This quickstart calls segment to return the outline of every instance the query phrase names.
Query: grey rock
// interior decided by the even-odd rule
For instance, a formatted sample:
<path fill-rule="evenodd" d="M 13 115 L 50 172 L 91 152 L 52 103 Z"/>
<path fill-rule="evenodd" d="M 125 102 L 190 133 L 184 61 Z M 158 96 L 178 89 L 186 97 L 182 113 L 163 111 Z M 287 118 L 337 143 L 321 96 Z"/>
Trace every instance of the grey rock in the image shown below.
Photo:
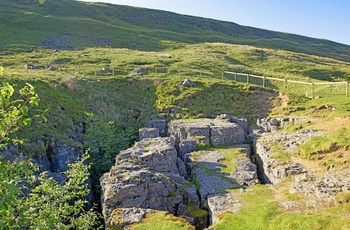
<path fill-rule="evenodd" d="M 151 128 L 156 128 L 160 131 L 159 132 L 160 137 L 166 137 L 167 135 L 167 121 L 162 119 L 157 119 L 155 120 L 149 120 L 148 123 L 148 127 Z"/>
<path fill-rule="evenodd" d="M 108 66 L 104 66 L 102 69 L 103 72 L 110 72 L 110 68 Z"/>
<path fill-rule="evenodd" d="M 156 138 L 160 136 L 159 133 L 159 129 L 157 128 L 141 128 L 143 129 L 139 129 L 139 140 L 141 140 L 147 138 Z"/>
<path fill-rule="evenodd" d="M 207 198 L 209 196 L 215 194 L 219 191 L 223 191 L 229 188 L 235 188 L 247 185 L 251 185 L 259 183 L 256 167 L 249 158 L 251 153 L 249 145 L 245 144 L 237 145 L 227 148 L 224 153 L 217 150 L 205 150 L 191 153 L 189 157 L 193 166 L 192 173 L 197 182 L 200 186 L 198 191 L 201 199 L 201 206 L 208 209 Z M 235 161 L 236 165 L 232 173 L 224 173 L 222 172 L 226 166 L 221 163 L 228 154 L 233 154 L 233 161 Z"/>
<path fill-rule="evenodd" d="M 300 175 L 295 178 L 295 182 L 291 186 L 290 193 L 294 193 L 298 192 L 302 193 L 322 199 L 327 200 L 334 200 L 336 195 L 341 192 L 345 192 L 350 191 L 350 169 L 345 171 L 332 173 L 326 173 L 323 177 L 319 178 L 307 173 Z"/>
<path fill-rule="evenodd" d="M 191 186 L 186 189 L 186 195 L 187 203 L 188 203 L 196 207 L 200 207 L 200 202 L 199 197 L 197 193 L 196 188 L 194 185 Z"/>
<path fill-rule="evenodd" d="M 177 156 L 177 152 L 174 146 L 175 142 L 172 138 L 148 138 L 136 143 L 134 147 L 128 149 L 120 152 L 116 158 L 116 162 L 109 172 L 105 173 L 100 180 L 102 192 L 102 207 L 105 220 L 108 220 L 113 210 L 117 208 L 141 208 L 167 211 L 172 214 L 176 214 L 180 204 L 184 204 L 185 190 L 185 180 L 183 175 L 186 171 L 183 164 L 181 166 L 181 161 Z"/>
<path fill-rule="evenodd" d="M 240 155 L 237 155 L 235 159 L 234 159 L 236 164 L 235 169 L 235 171 L 230 175 L 233 177 L 238 181 L 240 185 L 248 185 L 248 186 L 260 183 L 257 172 L 257 166 L 251 162 L 251 150 L 249 144 L 244 144 L 246 145 L 237 145 L 233 147 L 239 149 Z"/>
<path fill-rule="evenodd" d="M 192 174 L 191 173 L 191 165 L 189 164 L 190 160 L 189 159 L 190 153 L 196 151 L 197 149 L 197 145 L 196 141 L 190 140 L 184 140 L 180 142 L 178 146 L 178 155 L 182 161 L 183 161 L 188 175 Z"/>
<path fill-rule="evenodd" d="M 203 143 L 207 145 L 237 144 L 245 142 L 245 134 L 243 128 L 236 124 L 231 122 L 227 122 L 219 119 L 194 119 L 190 120 L 177 120 L 171 121 L 168 125 L 168 132 L 169 136 L 173 136 L 177 144 L 185 140 L 191 140 Z"/>
<path fill-rule="evenodd" d="M 281 206 L 286 209 L 288 210 L 292 210 L 294 209 L 296 205 L 294 201 L 282 201 L 281 203 L 280 201 L 280 206 Z"/>
<path fill-rule="evenodd" d="M 222 191 L 230 188 L 234 188 L 238 187 L 238 185 L 237 181 L 233 178 L 223 178 L 222 176 L 218 175 L 210 175 L 206 174 L 204 170 L 200 168 L 195 167 L 192 171 L 198 181 L 200 185 L 199 191 L 201 199 L 201 207 L 208 208 L 208 205 L 207 200 L 208 196 L 214 194 L 218 191 Z"/>
<path fill-rule="evenodd" d="M 81 146 L 74 147 L 69 144 L 68 143 L 59 141 L 53 138 L 49 144 L 49 148 L 48 152 L 47 152 L 52 172 L 63 172 L 68 170 L 68 164 L 75 162 L 82 156 L 83 152 L 83 150 Z"/>
<path fill-rule="evenodd" d="M 176 167 L 177 167 L 179 171 L 179 175 L 185 178 L 185 179 L 188 178 L 188 173 L 185 166 L 184 162 L 179 158 L 177 158 L 176 161 Z"/>
<path fill-rule="evenodd" d="M 113 211 L 109 217 L 106 222 L 106 225 L 107 229 L 117 229 L 126 227 L 131 224 L 138 223 L 142 222 L 142 221 L 146 216 L 147 213 L 152 212 L 154 211 L 150 209 L 134 208 L 120 208 L 113 210 Z"/>
<path fill-rule="evenodd" d="M 182 84 L 183 85 L 189 87 L 194 87 L 195 85 L 195 83 L 187 79 L 185 79 Z"/>
<path fill-rule="evenodd" d="M 297 147 L 307 141 L 310 137 L 317 136 L 321 136 L 325 135 L 321 132 L 317 132 L 312 130 L 301 130 L 294 133 L 285 132 L 279 131 L 275 131 L 271 132 L 271 129 L 267 130 L 259 126 L 256 127 L 250 130 L 254 132 L 249 135 L 253 138 L 254 154 L 255 152 L 254 158 L 257 163 L 258 167 L 259 174 L 261 175 L 261 179 L 263 183 L 271 183 L 276 184 L 283 178 L 288 176 L 302 173 L 304 171 L 301 165 L 290 160 L 282 160 L 274 158 L 271 149 L 272 143 L 278 143 L 279 147 L 287 154 L 292 153 L 297 149 Z M 282 122 L 287 122 L 286 120 L 280 119 L 279 124 Z M 294 120 L 289 120 L 290 122 L 294 122 Z"/>
<path fill-rule="evenodd" d="M 179 144 L 179 157 L 183 160 L 185 160 L 185 155 L 189 153 L 193 152 L 197 150 L 197 146 L 196 141 L 192 140 L 182 140 Z"/>
<path fill-rule="evenodd" d="M 215 119 L 219 119 L 229 121 L 227 122 L 232 122 L 242 127 L 246 134 L 250 133 L 249 132 L 248 121 L 245 117 L 239 118 L 226 114 L 220 114 L 222 115 L 218 115 Z"/>
<path fill-rule="evenodd" d="M 237 199 L 238 198 L 230 193 L 226 193 L 222 194 L 216 194 L 208 196 L 208 203 L 210 220 L 210 224 L 214 224 L 220 221 L 219 216 L 220 214 L 224 214 L 226 212 L 230 212 L 234 214 L 238 213 L 241 206 L 241 205 Z"/>

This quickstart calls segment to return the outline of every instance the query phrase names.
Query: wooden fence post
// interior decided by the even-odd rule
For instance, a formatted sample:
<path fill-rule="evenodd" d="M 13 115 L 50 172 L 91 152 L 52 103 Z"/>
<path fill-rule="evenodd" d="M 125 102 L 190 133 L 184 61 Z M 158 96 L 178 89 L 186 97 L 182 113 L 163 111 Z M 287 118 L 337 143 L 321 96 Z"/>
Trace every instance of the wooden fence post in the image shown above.
<path fill-rule="evenodd" d="M 266 77 L 264 75 L 263 80 L 263 87 L 266 87 L 266 84 L 265 86 L 266 82 Z"/>
<path fill-rule="evenodd" d="M 250 80 L 249 82 L 250 78 L 249 80 L 250 77 L 248 73 L 247 76 L 247 84 L 249 84 Z"/>
<path fill-rule="evenodd" d="M 286 92 L 286 90 L 287 80 L 285 78 L 284 85 L 284 92 Z"/>
<path fill-rule="evenodd" d="M 237 75 L 238 74 L 234 73 L 234 78 L 237 83 Z"/>
<path fill-rule="evenodd" d="M 312 82 L 312 99 L 314 99 L 314 82 Z"/>
<path fill-rule="evenodd" d="M 346 97 L 350 96 L 349 95 L 349 81 L 347 81 L 346 84 Z"/>

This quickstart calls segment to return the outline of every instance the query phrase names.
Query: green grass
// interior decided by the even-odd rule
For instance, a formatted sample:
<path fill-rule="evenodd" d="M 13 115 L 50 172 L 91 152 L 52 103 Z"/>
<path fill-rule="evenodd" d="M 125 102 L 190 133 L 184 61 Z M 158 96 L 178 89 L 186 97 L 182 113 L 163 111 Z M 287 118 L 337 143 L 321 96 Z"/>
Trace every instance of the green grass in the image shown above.
<path fill-rule="evenodd" d="M 282 150 L 282 149 L 278 142 L 273 142 L 275 143 L 272 143 L 270 147 L 270 151 L 273 153 L 271 157 L 276 159 L 283 160 L 290 160 L 291 156 L 292 155 L 288 153 Z"/>
<path fill-rule="evenodd" d="M 174 216 L 165 212 L 166 211 L 156 211 L 158 212 L 153 212 L 146 214 L 146 218 L 141 221 L 143 222 L 139 223 L 130 225 L 130 229 L 135 230 L 151 230 L 155 229 L 170 230 L 178 229 L 185 230 L 194 230 L 195 228 L 191 225 L 184 219 L 177 217 Z"/>
<path fill-rule="evenodd" d="M 49 109 L 47 115 L 49 122 L 34 121 L 31 128 L 17 134 L 31 142 L 39 138 L 47 144 L 52 137 L 69 143 L 73 146 L 81 146 L 85 149 L 89 149 L 94 157 L 92 172 L 96 203 L 99 199 L 99 178 L 102 173 L 108 171 L 119 151 L 131 145 L 137 140 L 138 129 L 145 126 L 148 118 L 152 115 L 161 113 L 167 115 L 169 119 L 180 118 L 212 117 L 224 113 L 239 116 L 246 116 L 251 124 L 255 115 L 262 117 L 272 114 L 273 100 L 279 93 L 272 91 L 265 91 L 261 88 L 222 79 L 222 70 L 227 69 L 262 74 L 266 73 L 278 77 L 291 68 L 295 69 L 294 75 L 287 72 L 286 76 L 303 79 L 303 69 L 307 68 L 312 61 L 319 60 L 316 68 L 327 69 L 334 64 L 350 74 L 350 68 L 339 61 L 294 53 L 225 44 L 191 44 L 164 42 L 163 46 L 169 46 L 161 52 L 149 52 L 127 49 L 89 48 L 75 51 L 63 51 L 54 53 L 50 50 L 40 49 L 36 52 L 14 52 L 10 55 L 0 55 L 0 60 L 5 69 L 5 75 L 10 81 L 20 86 L 27 82 L 34 86 L 41 99 L 41 110 Z M 313 100 L 304 98 L 304 95 L 291 95 L 287 110 L 299 106 L 305 107 L 305 111 L 296 111 L 291 114 L 307 116 L 315 116 L 330 119 L 347 113 L 349 103 L 342 97 L 326 97 Z M 34 63 L 38 65 L 53 64 L 57 70 L 26 70 L 23 66 L 27 63 Z M 45 149 L 28 144 L 22 151 L 32 156 L 42 154 Z M 80 123 L 84 125 L 84 132 L 78 136 L 79 142 L 73 140 L 71 135 Z M 313 108 L 330 103 L 338 109 L 334 111 L 314 111 Z M 129 76 L 136 68 L 153 70 L 150 74 L 142 76 Z M 225 158 L 227 167 L 222 171 L 228 173 L 233 171 L 235 165 L 229 155 Z M 195 82 L 195 87 L 184 87 L 180 84 L 186 78 Z M 270 72 L 259 67 L 266 61 L 277 72 Z M 290 56 L 306 60 L 304 64 L 300 61 L 299 65 L 294 67 Z M 108 65 L 115 73 L 102 73 L 102 67 Z M 273 56 L 277 56 L 282 60 L 273 67 Z M 284 63 L 284 69 L 277 70 L 277 64 Z M 265 52 L 263 59 L 256 57 L 256 54 Z M 275 116 L 283 114 L 285 110 L 274 112 Z M 338 137 L 334 137 L 336 142 Z"/>
<path fill-rule="evenodd" d="M 225 155 L 224 159 L 219 162 L 220 163 L 224 165 L 226 167 L 221 168 L 220 171 L 224 173 L 230 174 L 234 172 L 236 169 L 236 164 L 235 159 L 245 159 L 245 157 L 240 154 L 242 154 L 241 151 L 245 149 L 236 148 L 232 149 L 233 148 L 218 148 L 220 149 L 215 149 L 218 151 L 225 154 Z"/>
<path fill-rule="evenodd" d="M 330 121 L 336 117 L 348 115 L 350 103 L 343 93 L 344 89 L 320 86 L 315 87 L 315 95 L 323 97 L 312 100 L 305 96 L 306 89 L 311 94 L 310 87 L 289 84 L 286 92 L 288 99 L 286 107 L 274 111 L 274 98 L 278 96 L 278 91 L 267 91 L 259 87 L 225 80 L 222 75 L 224 70 L 309 82 L 350 80 L 349 47 L 331 42 L 318 40 L 244 27 L 235 24 L 130 7 L 72 1 L 49 0 L 42 6 L 23 0 L 12 1 L 0 0 L 0 27 L 2 34 L 0 49 L 12 53 L 7 55 L 0 53 L 0 65 L 5 68 L 5 77 L 20 88 L 26 81 L 34 86 L 41 99 L 40 110 L 48 109 L 48 124 L 36 119 L 30 128 L 15 134 L 29 141 L 22 151 L 30 156 L 36 156 L 46 152 L 45 146 L 52 137 L 89 150 L 93 158 L 92 176 L 95 201 L 99 202 L 99 177 L 113 165 L 115 157 L 120 151 L 132 145 L 138 138 L 138 129 L 147 125 L 147 120 L 153 115 L 163 114 L 167 119 L 211 117 L 224 113 L 239 117 L 246 116 L 252 125 L 255 117 L 278 116 L 303 116 Z M 349 224 L 345 216 L 348 212 L 348 203 L 344 202 L 319 214 L 283 213 L 271 195 L 271 191 L 262 185 L 253 186 L 254 194 L 240 194 L 243 207 L 239 215 L 225 214 L 221 222 L 215 226 L 219 229 L 232 229 L 233 225 L 240 229 L 298 229 L 300 220 L 300 229 L 341 228 Z M 312 138 L 298 149 L 301 157 L 312 157 L 318 151 L 329 151 L 332 146 L 349 146 L 349 127 L 344 127 L 326 137 Z M 171 229 L 192 229 L 179 219 L 175 219 L 163 213 L 155 213 L 147 217 L 147 221 L 136 228 L 145 229 L 161 229 L 165 225 Z M 221 163 L 226 166 L 219 172 L 203 168 L 209 175 L 220 175 L 233 172 L 235 168 L 234 159 L 238 154 L 224 148 L 217 149 L 227 155 Z M 51 49 L 40 49 L 41 42 L 50 36 L 66 45 L 74 47 L 74 51 L 64 50 L 53 53 Z M 56 70 L 27 70 L 23 66 L 28 63 L 38 65 L 53 64 Z M 275 158 L 290 159 L 276 144 Z M 289 131 L 312 127 L 314 123 L 287 127 Z M 184 87 L 181 83 L 185 78 L 195 82 L 195 87 Z M 131 76 L 136 67 L 149 74 L 142 76 Z M 283 83 L 268 81 L 273 89 L 283 89 Z M 337 110 L 316 109 L 326 104 L 333 106 Z M 85 131 L 76 136 L 74 131 L 82 124 Z M 38 139 L 44 139 L 44 146 L 32 145 Z M 114 70 L 106 74 L 101 70 L 105 65 Z M 202 210 L 189 210 L 192 214 L 205 215 Z M 97 44 L 97 39 L 104 39 L 113 43 Z M 196 178 L 192 178 L 197 190 L 200 186 Z M 172 17 L 175 19 L 167 23 L 162 23 Z M 187 35 L 182 31 L 193 31 Z M 301 106 L 306 110 L 295 110 Z M 206 150 L 213 147 L 201 147 Z"/>
<path fill-rule="evenodd" d="M 254 193 L 239 194 L 239 200 L 243 205 L 239 213 L 235 214 L 227 213 L 223 215 L 219 223 L 210 226 L 218 230 L 231 229 L 233 225 L 235 229 L 274 229 L 298 229 L 302 230 L 315 229 L 349 229 L 350 220 L 344 215 L 349 212 L 350 207 L 349 203 L 343 203 L 327 209 L 320 213 L 315 212 L 313 213 L 297 213 L 285 212 L 279 207 L 278 203 L 274 201 L 271 190 L 267 187 L 263 185 L 256 185 L 251 187 Z"/>
<path fill-rule="evenodd" d="M 311 159 L 313 158 L 313 156 L 319 153 L 327 153 L 335 151 L 340 148 L 345 147 L 345 148 L 349 148 L 350 144 L 350 127 L 348 126 L 346 127 L 342 127 L 333 132 L 328 136 L 324 137 L 323 136 L 317 137 L 312 137 L 308 140 L 303 145 L 299 146 L 297 152 L 299 156 Z"/>
<path fill-rule="evenodd" d="M 349 46 L 325 40 L 315 39 L 291 34 L 269 31 L 216 20 L 194 17 L 156 10 L 100 3 L 90 3 L 68 0 L 47 0 L 42 6 L 32 1 L 20 0 L 16 1 L 0 0 L 0 20 L 5 23 L 0 24 L 1 31 L 6 31 L 2 36 L 1 49 L 7 49 L 14 44 L 26 44 L 32 47 L 37 47 L 41 45 L 42 41 L 49 37 L 56 39 L 65 46 L 72 47 L 76 49 L 98 46 L 158 51 L 168 48 L 170 42 L 173 47 L 182 43 L 191 44 L 197 44 L 207 42 L 217 42 L 249 45 L 261 48 L 266 48 L 286 51 L 279 51 L 283 55 L 289 51 L 300 52 L 314 55 L 334 58 L 347 61 L 350 51 Z M 270 53 L 258 51 L 254 56 L 247 56 L 243 61 L 265 61 Z M 329 74 L 311 66 L 307 72 L 310 77 L 316 76 L 329 80 Z M 292 56 L 288 60 L 300 62 L 305 62 L 309 57 Z M 277 65 L 285 69 L 284 62 L 277 56 L 273 58 Z M 335 65 L 331 73 L 338 75 L 343 75 L 342 70 Z M 233 64 L 241 61 L 228 56 L 226 60 L 230 60 Z M 262 63 L 261 68 L 267 69 L 271 67 L 266 63 Z M 59 37 L 68 33 L 74 36 Z M 319 64 L 315 59 L 313 66 Z M 21 36 L 18 36 L 18 31 L 21 31 Z M 109 42 L 99 42 L 101 39 Z"/>
<path fill-rule="evenodd" d="M 187 215 L 193 218 L 197 218 L 201 219 L 209 217 L 208 216 L 208 211 L 202 209 L 192 205 L 190 205 L 187 210 L 186 212 L 186 216 Z"/>

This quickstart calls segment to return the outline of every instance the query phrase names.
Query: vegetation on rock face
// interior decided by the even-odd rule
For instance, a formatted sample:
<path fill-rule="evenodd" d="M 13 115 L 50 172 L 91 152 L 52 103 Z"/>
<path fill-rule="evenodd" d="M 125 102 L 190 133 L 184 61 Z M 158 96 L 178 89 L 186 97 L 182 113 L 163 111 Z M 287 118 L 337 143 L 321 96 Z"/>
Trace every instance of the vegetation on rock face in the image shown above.
<path fill-rule="evenodd" d="M 18 159 L 14 161 L 0 156 L 0 225 L 1 229 L 68 229 L 74 228 L 83 229 L 95 229 L 99 216 L 93 210 L 85 211 L 85 208 L 88 202 L 86 198 L 90 192 L 87 183 L 89 176 L 89 166 L 84 165 L 89 155 L 85 155 L 80 161 L 70 165 L 69 169 L 66 173 L 66 179 L 63 184 L 59 184 L 45 173 L 38 177 L 34 174 L 36 166 L 29 160 L 22 160 Z M 1 144 L 2 150 L 6 150 L 6 144 L 14 142 L 10 135 L 16 131 L 22 126 L 28 126 L 31 122 L 31 116 L 29 113 L 31 109 L 28 105 L 38 106 L 38 97 L 33 86 L 29 84 L 18 91 L 21 99 L 13 99 L 13 95 L 15 91 L 13 86 L 4 81 L 0 89 L 1 106 L 0 111 L 0 130 L 2 143 Z M 18 139 L 16 143 L 22 142 Z"/>

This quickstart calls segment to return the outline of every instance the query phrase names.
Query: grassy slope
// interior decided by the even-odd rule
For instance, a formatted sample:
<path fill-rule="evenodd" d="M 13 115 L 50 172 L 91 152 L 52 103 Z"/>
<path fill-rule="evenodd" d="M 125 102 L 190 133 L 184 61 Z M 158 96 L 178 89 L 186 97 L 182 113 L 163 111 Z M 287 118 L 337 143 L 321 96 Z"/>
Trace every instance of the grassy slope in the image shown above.
<path fill-rule="evenodd" d="M 348 46 L 325 40 L 316 39 L 290 34 L 270 31 L 243 26 L 233 23 L 183 15 L 168 12 L 139 8 L 107 4 L 78 2 L 70 0 L 47 0 L 43 6 L 33 1 L 23 0 L 10 1 L 6 0 L 0 0 L 0 30 L 6 32 L 2 38 L 1 49 L 8 49 L 10 44 L 26 44 L 32 46 L 39 46 L 44 39 L 50 36 L 59 36 L 69 32 L 79 37 L 79 42 L 74 41 L 76 37 L 68 39 L 64 42 L 77 48 L 96 45 L 96 39 L 83 38 L 78 36 L 92 35 L 110 40 L 111 43 L 101 45 L 116 47 L 138 48 L 144 50 L 163 50 L 162 40 L 167 40 L 192 44 L 206 42 L 221 42 L 252 45 L 258 47 L 280 49 L 331 57 L 343 60 L 349 60 L 350 50 Z M 20 36 L 16 31 L 21 30 Z"/>
<path fill-rule="evenodd" d="M 13 53 L 9 55 L 0 55 L 0 60 L 5 69 L 5 76 L 20 86 L 27 82 L 35 86 L 41 98 L 41 109 L 49 108 L 48 123 L 34 122 L 31 129 L 17 134 L 28 139 L 56 137 L 78 145 L 82 144 L 67 138 L 83 121 L 85 133 L 79 137 L 85 148 L 90 148 L 99 161 L 95 162 L 94 180 L 98 182 L 98 176 L 109 168 L 119 150 L 124 149 L 137 139 L 137 130 L 145 125 L 147 120 L 152 114 L 165 113 L 170 117 L 187 118 L 213 116 L 222 112 L 238 116 L 247 116 L 252 121 L 252 115 L 267 115 L 282 116 L 287 113 L 291 116 L 307 116 L 322 122 L 315 123 L 314 127 L 328 132 L 330 136 L 315 148 L 311 145 L 301 147 L 299 155 L 316 163 L 321 168 L 326 169 L 330 162 L 341 168 L 347 164 L 348 149 L 338 149 L 335 155 L 329 154 L 329 145 L 335 142 L 348 142 L 348 138 L 350 119 L 346 118 L 349 108 L 349 100 L 342 96 L 331 96 L 313 100 L 304 98 L 303 94 L 289 95 L 289 102 L 276 111 L 273 100 L 279 93 L 222 80 L 222 70 L 229 70 L 283 78 L 307 81 L 334 80 L 350 80 L 350 67 L 348 59 L 344 58 L 348 47 L 330 43 L 335 50 L 342 46 L 344 52 L 330 55 L 330 50 L 322 51 L 322 56 L 342 56 L 344 61 L 288 51 L 220 43 L 201 43 L 215 37 L 220 41 L 244 42 L 264 47 L 273 41 L 272 46 L 281 45 L 286 49 L 291 50 L 287 43 L 264 38 L 252 40 L 252 33 L 244 38 L 232 38 L 224 34 L 222 27 L 218 33 L 215 21 L 183 16 L 183 22 L 196 22 L 197 31 L 192 23 L 185 26 L 195 33 L 200 34 L 200 29 L 206 29 L 201 37 L 193 34 L 182 34 L 174 24 L 169 29 L 158 27 L 157 22 L 161 19 L 181 16 L 166 12 L 142 10 L 141 19 L 149 18 L 148 12 L 153 12 L 153 17 L 160 16 L 146 27 L 131 25 L 138 23 L 136 16 L 130 17 L 134 22 L 116 13 L 119 8 L 131 15 L 139 9 L 118 6 L 93 4 L 90 8 L 87 4 L 64 0 L 64 4 L 73 4 L 64 11 L 60 7 L 61 1 L 49 1 L 44 6 L 34 5 L 23 0 L 11 1 L 0 0 L 0 28 L 6 31 L 2 45 Z M 83 47 L 79 50 L 54 53 L 49 50 L 28 51 L 27 45 L 37 46 L 44 37 L 57 36 L 73 31 L 77 34 L 98 34 L 113 41 L 113 46 L 134 49 L 82 48 L 96 45 L 95 37 L 66 36 L 70 44 Z M 262 216 L 257 223 L 257 228 L 271 219 L 276 224 L 281 224 L 293 217 L 276 208 L 277 203 L 268 203 L 274 199 L 264 193 L 270 193 L 269 187 L 255 190 L 261 195 L 256 202 L 262 204 Z M 158 68 L 158 72 L 141 77 L 126 77 L 135 68 Z M 57 68 L 53 71 L 41 70 L 27 70 L 22 67 L 27 63 L 34 63 L 40 65 L 51 63 Z M 316 214 L 312 227 L 317 226 L 322 218 L 328 220 L 335 218 L 329 213 L 334 209 L 330 209 L 321 215 Z M 95 76 L 95 71 L 100 71 L 105 64 L 116 70 L 114 77 L 111 73 Z M 255 209 L 253 201 L 238 219 L 250 218 Z M 34 155 L 40 154 L 44 149 L 28 145 L 24 152 Z M 192 88 L 182 87 L 181 82 L 185 77 L 195 82 L 196 86 Z M 331 104 L 336 110 L 316 109 L 325 104 Z M 333 208 L 340 213 L 348 206 L 345 205 Z M 337 123 L 345 129 L 339 130 L 334 125 L 336 119 L 342 120 Z M 298 106 L 302 106 L 306 109 L 302 111 L 293 110 Z M 93 19 L 86 17 L 92 13 L 98 17 Z M 315 53 L 310 47 L 302 51 Z M 234 24 L 224 24 L 228 26 L 242 28 Z M 325 142 L 324 152 L 319 148 Z M 69 18 L 67 14 L 74 14 L 75 18 Z M 307 216 L 300 216 L 307 223 Z M 155 50 L 158 52 L 145 52 L 145 50 Z M 28 18 L 32 18 L 33 22 L 27 23 Z M 228 224 L 233 223 L 228 215 Z M 16 71 L 17 75 L 12 77 L 11 73 Z M 17 8 L 21 2 L 21 11 Z M 157 31 L 148 29 L 157 27 Z M 118 20 L 118 27 L 114 24 Z M 295 43 L 291 39 L 288 43 Z"/>

